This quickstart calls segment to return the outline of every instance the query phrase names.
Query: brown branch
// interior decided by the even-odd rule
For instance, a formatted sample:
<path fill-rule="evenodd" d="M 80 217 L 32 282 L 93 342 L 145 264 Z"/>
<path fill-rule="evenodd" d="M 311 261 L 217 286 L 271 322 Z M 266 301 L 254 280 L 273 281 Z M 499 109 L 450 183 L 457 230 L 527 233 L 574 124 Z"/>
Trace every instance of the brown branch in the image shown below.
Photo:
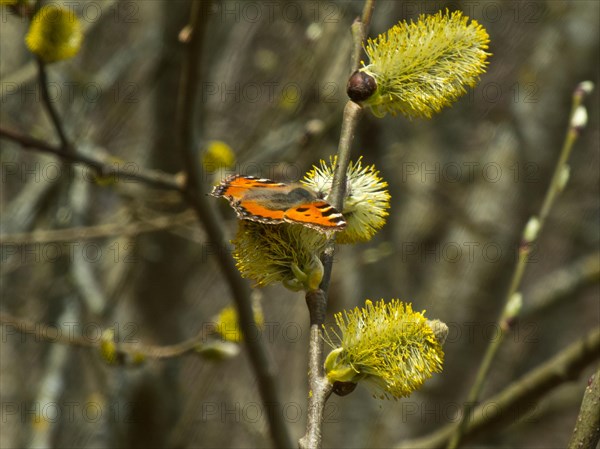
<path fill-rule="evenodd" d="M 69 140 L 66 135 L 62 121 L 50 97 L 48 89 L 48 78 L 46 69 L 46 65 L 40 58 L 36 58 L 39 84 L 41 90 L 43 103 L 46 110 L 61 141 L 61 150 L 67 153 L 73 152 L 73 148 Z"/>
<path fill-rule="evenodd" d="M 476 377 L 469 392 L 465 402 L 460 422 L 455 434 L 448 445 L 448 449 L 454 449 L 458 448 L 474 407 L 478 400 L 491 369 L 492 364 L 505 336 L 510 330 L 510 324 L 521 309 L 521 305 L 515 306 L 515 302 L 520 302 L 519 294 L 524 273 L 529 260 L 531 245 L 535 242 L 547 219 L 549 212 L 555 201 L 556 197 L 564 188 L 565 184 L 564 177 L 566 164 L 581 130 L 578 124 L 573 123 L 574 117 L 584 98 L 583 91 L 578 87 L 572 96 L 572 110 L 567 131 L 557 163 L 538 215 L 530 218 L 522 234 L 522 240 L 519 250 L 518 259 L 505 300 L 503 309 L 498 320 L 500 334 L 490 342 L 477 371 Z"/>
<path fill-rule="evenodd" d="M 43 141 L 12 130 L 0 127 L 0 138 L 4 138 L 19 144 L 24 149 L 37 151 L 54 155 L 70 163 L 83 165 L 92 169 L 101 177 L 111 177 L 116 180 L 125 180 L 138 181 L 156 187 L 172 190 L 182 191 L 182 184 L 177 177 L 158 170 L 142 168 L 133 162 L 126 161 L 122 161 L 111 155 L 97 156 L 92 157 L 75 152 L 69 153 L 65 153 L 62 149 L 49 144 Z"/>
<path fill-rule="evenodd" d="M 363 9 L 361 17 L 355 20 L 352 26 L 353 47 L 352 54 L 352 72 L 353 72 L 359 69 L 361 60 L 360 56 L 363 48 L 363 45 L 367 37 L 368 30 L 370 25 L 371 19 L 375 4 L 375 0 L 366 0 Z"/>
<path fill-rule="evenodd" d="M 60 242 L 76 240 L 88 240 L 105 238 L 115 236 L 132 236 L 188 224 L 197 220 L 189 210 L 172 216 L 160 216 L 146 220 L 141 220 L 130 223 L 110 223 L 92 226 L 68 228 L 52 230 L 38 230 L 28 233 L 0 234 L 0 245 L 27 245 L 41 243 Z"/>
<path fill-rule="evenodd" d="M 195 151 L 197 147 L 194 143 L 194 132 L 197 122 L 195 111 L 197 100 L 197 89 L 199 78 L 199 64 L 201 60 L 203 37 L 210 7 L 210 1 L 196 1 L 192 3 L 191 20 L 191 36 L 188 42 L 180 87 L 178 112 L 180 147 L 187 173 L 187 181 L 184 192 L 184 196 L 193 208 L 212 242 L 220 247 L 227 247 L 221 225 L 214 211 L 203 193 L 202 180 L 197 171 L 199 166 Z M 237 270 L 231 254 L 227 251 L 217 251 L 217 260 L 231 290 L 237 309 L 240 328 L 244 336 L 250 360 L 256 375 L 260 394 L 266 409 L 272 438 L 277 448 L 292 448 L 293 444 L 284 417 L 283 404 L 279 397 L 276 380 L 276 368 L 265 347 L 264 341 L 253 332 L 256 328 L 250 296 L 250 289 Z"/>
<path fill-rule="evenodd" d="M 333 267 L 334 245 L 334 239 L 331 239 L 322 258 L 324 269 L 323 277 L 319 290 L 307 292 L 306 300 L 310 315 L 309 364 L 308 382 L 309 386 L 308 411 L 306 430 L 305 435 L 300 439 L 299 444 L 301 448 L 321 448 L 321 428 L 323 424 L 323 413 L 325 405 L 332 391 L 332 386 L 323 373 L 323 328 L 327 307 L 327 296 Z M 347 170 L 350 162 L 351 152 L 351 146 L 356 128 L 363 110 L 361 106 L 349 100 L 344 109 L 336 162 L 331 191 L 328 197 L 329 201 L 337 210 L 342 211 L 346 188 Z M 362 19 L 356 19 L 352 26 L 354 46 L 353 51 L 353 71 L 358 66 L 358 59 L 369 24 L 374 6 L 375 0 L 366 0 L 363 10 Z"/>
<path fill-rule="evenodd" d="M 45 341 L 79 347 L 86 347 L 101 350 L 102 340 L 86 338 L 79 335 L 71 335 L 71 329 L 67 335 L 59 328 L 54 326 L 33 322 L 29 320 L 18 318 L 0 311 L 0 324 L 7 327 L 3 335 L 9 336 L 12 332 L 7 328 L 12 327 L 17 333 L 33 335 L 36 341 Z M 207 338 L 209 326 L 202 326 L 202 330 L 195 336 L 176 344 L 160 346 L 136 343 L 116 342 L 116 354 L 126 354 L 135 357 L 141 356 L 153 359 L 162 359 L 178 357 L 197 350 Z"/>
<path fill-rule="evenodd" d="M 475 409 L 462 436 L 463 441 L 470 441 L 479 435 L 487 434 L 493 428 L 508 425 L 527 413 L 537 402 L 541 398 L 560 385 L 573 380 L 582 372 L 585 367 L 597 360 L 600 356 L 600 328 L 596 328 L 588 333 L 585 337 L 574 343 L 497 394 Z M 436 449 L 444 447 L 456 431 L 460 423 L 453 423 L 445 426 L 426 437 L 402 442 L 397 448 L 419 448 Z"/>
<path fill-rule="evenodd" d="M 174 176 L 156 170 L 140 169 L 136 164 L 123 162 L 124 168 L 115 165 L 114 159 L 92 157 L 72 152 L 51 145 L 45 142 L 17 132 L 0 128 L 0 136 L 20 144 L 22 148 L 35 150 L 55 155 L 66 161 L 76 164 L 82 164 L 93 169 L 102 177 L 116 176 L 120 178 L 140 181 L 154 186 L 182 192 L 193 207 L 212 240 L 226 248 L 225 239 L 219 222 L 203 195 L 199 195 L 198 178 L 188 179 L 185 186 Z M 267 406 L 273 437 L 278 447 L 293 447 L 280 409 L 283 403 L 279 399 L 275 384 L 275 369 L 261 340 L 256 339 L 254 335 L 255 326 L 249 288 L 239 275 L 231 256 L 223 251 L 219 251 L 217 257 L 227 280 L 232 289 L 237 306 L 240 325 L 243 334 L 253 336 L 246 340 L 251 360 L 258 379 L 259 388 L 264 402 Z M 202 13 L 210 3 L 197 1 L 192 3 L 195 11 L 192 38 L 188 47 L 189 62 L 183 79 L 190 81 L 185 83 L 181 93 L 183 98 L 181 134 L 186 163 L 193 175 L 197 160 L 192 157 L 192 132 L 194 127 L 193 116 L 193 103 L 196 98 L 194 94 L 197 77 L 197 63 L 200 53 L 202 32 L 207 14 Z"/>
<path fill-rule="evenodd" d="M 35 336 L 35 341 L 46 341 L 75 346 L 88 347 L 98 347 L 93 341 L 79 336 L 63 335 L 56 327 L 48 325 L 33 322 L 29 320 L 15 317 L 4 312 L 0 312 L 0 324 L 7 326 L 12 326 L 16 332 L 23 334 L 29 334 Z M 7 328 L 4 333 L 7 339 L 11 333 Z M 54 329 L 57 331 L 51 334 L 50 329 Z"/>
<path fill-rule="evenodd" d="M 310 392 L 308 402 L 308 411 L 306 432 L 299 442 L 301 448 L 319 448 L 321 444 L 321 428 L 323 420 L 323 411 L 327 400 L 331 392 L 331 385 L 323 375 L 323 340 L 322 336 L 327 306 L 327 296 L 333 267 L 334 247 L 334 239 L 329 242 L 322 258 L 324 269 L 323 279 L 319 290 L 306 293 L 306 300 L 310 316 L 309 365 L 309 372 L 308 379 Z M 345 108 L 334 176 L 329 201 L 339 210 L 343 210 L 343 202 L 346 185 L 347 168 L 349 164 L 351 152 L 351 144 L 362 108 L 349 100 Z"/>
<path fill-rule="evenodd" d="M 299 440 L 299 447 L 304 449 L 321 447 L 321 429 L 323 421 L 325 404 L 332 391 L 332 385 L 324 375 L 323 358 L 323 345 L 322 330 L 325 319 L 327 299 L 322 289 L 306 293 L 306 300 L 310 315 L 309 354 L 309 371 L 308 375 L 310 392 L 308 396 L 307 419 L 307 426 L 305 435 Z"/>
<path fill-rule="evenodd" d="M 579 414 L 577 418 L 573 434 L 568 449 L 591 448 L 595 448 L 600 440 L 600 369 L 597 369 L 588 382 L 588 385 L 585 390 Z"/>

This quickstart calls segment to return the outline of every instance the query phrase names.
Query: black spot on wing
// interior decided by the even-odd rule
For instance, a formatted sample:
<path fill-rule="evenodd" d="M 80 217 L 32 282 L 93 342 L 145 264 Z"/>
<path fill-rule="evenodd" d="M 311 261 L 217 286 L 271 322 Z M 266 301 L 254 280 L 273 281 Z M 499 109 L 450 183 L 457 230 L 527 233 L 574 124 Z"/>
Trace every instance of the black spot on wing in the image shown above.
<path fill-rule="evenodd" d="M 326 210 L 325 209 L 322 213 L 323 216 L 327 217 L 331 215 L 334 215 L 339 214 L 332 206 L 330 209 Z"/>

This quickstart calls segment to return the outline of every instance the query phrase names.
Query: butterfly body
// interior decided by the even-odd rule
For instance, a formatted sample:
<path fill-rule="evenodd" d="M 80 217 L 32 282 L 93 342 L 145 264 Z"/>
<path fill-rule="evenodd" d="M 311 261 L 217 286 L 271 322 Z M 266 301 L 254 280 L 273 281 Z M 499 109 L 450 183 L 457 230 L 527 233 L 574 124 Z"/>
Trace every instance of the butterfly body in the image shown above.
<path fill-rule="evenodd" d="M 220 185 L 215 186 L 211 194 L 216 197 L 224 197 L 228 200 L 240 219 L 245 219 L 268 224 L 293 223 L 301 224 L 320 232 L 337 231 L 342 230 L 346 225 L 344 218 L 335 208 L 307 188 L 298 183 L 290 184 L 276 182 L 269 179 L 238 175 L 232 175 L 222 181 Z"/>

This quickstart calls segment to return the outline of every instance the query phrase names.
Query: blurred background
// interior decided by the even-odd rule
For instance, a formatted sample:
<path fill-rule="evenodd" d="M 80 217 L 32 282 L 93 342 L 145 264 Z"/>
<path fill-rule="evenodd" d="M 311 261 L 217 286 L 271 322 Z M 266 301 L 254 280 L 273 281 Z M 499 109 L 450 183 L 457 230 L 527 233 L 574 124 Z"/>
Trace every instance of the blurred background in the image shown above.
<path fill-rule="evenodd" d="M 38 336 L 19 333 L 19 325 L 3 322 L 0 346 L 1 447 L 174 447 L 271 447 L 266 418 L 246 353 L 218 363 L 192 354 L 161 360 L 108 365 L 98 350 L 49 342 L 56 331 L 98 343 L 103 330 L 113 327 L 122 341 L 168 346 L 194 336 L 232 299 L 214 257 L 215 249 L 178 193 L 149 187 L 142 182 L 104 182 L 95 180 L 88 168 L 64 164 L 53 156 L 25 150 L 2 138 L 1 223 L 2 227 L 1 312 L 37 325 Z M 377 1 L 369 34 L 374 37 L 399 21 L 446 8 L 460 9 L 483 25 L 490 35 L 491 64 L 476 88 L 429 121 L 364 115 L 355 138 L 353 157 L 378 168 L 393 197 L 387 225 L 367 244 L 340 247 L 335 260 L 328 313 L 364 304 L 365 299 L 399 298 L 449 325 L 444 370 L 409 398 L 398 401 L 375 400 L 362 385 L 347 397 L 331 397 L 326 408 L 323 447 L 387 447 L 427 434 L 456 419 L 487 344 L 499 333 L 496 323 L 516 261 L 521 232 L 529 217 L 539 211 L 565 136 L 574 88 L 583 80 L 598 81 L 600 3 L 593 1 L 463 2 Z M 352 20 L 362 12 L 362 1 L 215 1 L 210 9 L 200 73 L 196 139 L 201 151 L 217 139 L 235 151 L 237 172 L 285 181 L 298 181 L 311 166 L 336 152 L 350 62 Z M 48 67 L 52 96 L 70 138 L 82 154 L 109 154 L 120 160 L 174 174 L 184 168 L 177 147 L 176 102 L 184 51 L 178 35 L 188 22 L 190 1 L 77 1 L 67 2 L 85 26 L 85 40 L 77 57 Z M 503 344 L 482 396 L 490 397 L 596 327 L 599 321 L 599 145 L 598 90 L 587 100 L 589 121 L 570 158 L 570 182 L 557 200 L 529 262 L 523 283 L 524 314 Z M 275 286 L 254 291 L 264 310 L 267 346 L 276 361 L 284 411 L 294 439 L 302 436 L 306 419 L 308 314 L 303 295 Z M 58 140 L 41 103 L 34 62 L 23 41 L 29 23 L 2 6 L 0 37 L 1 126 L 56 144 Z M 564 447 L 570 439 L 586 382 L 595 367 L 590 365 L 576 381 L 560 386 L 509 425 L 489 431 L 470 444 L 491 447 Z M 229 239 L 234 235 L 238 220 L 224 201 L 213 199 L 224 218 Z"/>

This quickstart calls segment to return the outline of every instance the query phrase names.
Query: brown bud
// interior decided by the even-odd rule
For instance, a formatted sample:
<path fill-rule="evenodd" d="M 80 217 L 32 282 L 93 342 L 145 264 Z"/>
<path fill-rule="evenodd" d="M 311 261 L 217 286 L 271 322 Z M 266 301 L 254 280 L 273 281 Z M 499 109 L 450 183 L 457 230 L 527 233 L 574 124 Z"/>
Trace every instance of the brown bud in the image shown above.
<path fill-rule="evenodd" d="M 335 383 L 334 381 L 332 392 L 339 396 L 345 396 L 353 392 L 357 385 L 356 383 L 352 382 L 344 382 L 336 381 Z"/>
<path fill-rule="evenodd" d="M 347 93 L 350 99 L 355 102 L 360 102 L 365 100 L 372 96 L 377 88 L 376 80 L 371 76 L 363 72 L 355 71 L 349 79 L 347 85 Z"/>

